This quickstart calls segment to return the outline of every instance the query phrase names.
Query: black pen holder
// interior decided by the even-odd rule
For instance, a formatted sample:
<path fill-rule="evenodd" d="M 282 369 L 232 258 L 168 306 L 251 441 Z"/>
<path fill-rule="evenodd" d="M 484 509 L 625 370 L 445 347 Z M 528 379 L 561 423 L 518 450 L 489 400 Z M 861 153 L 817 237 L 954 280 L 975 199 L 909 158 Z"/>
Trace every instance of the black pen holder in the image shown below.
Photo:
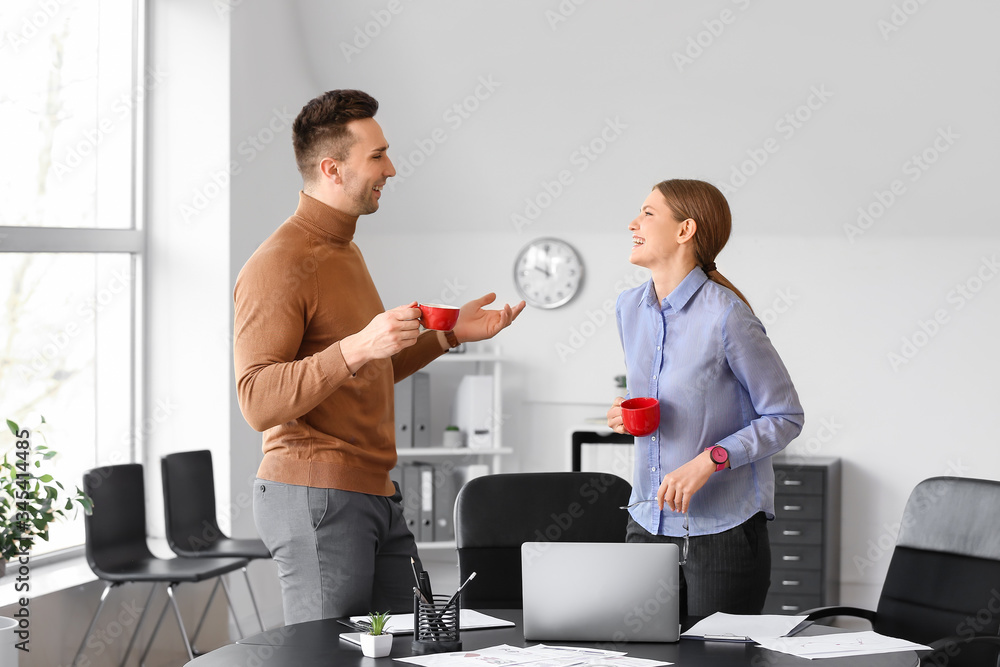
<path fill-rule="evenodd" d="M 456 596 L 455 600 L 448 605 L 449 597 L 434 596 L 430 603 L 424 602 L 419 596 L 414 595 L 414 638 L 412 642 L 412 653 L 422 654 L 457 651 L 462 649 L 460 638 L 460 596 Z"/>

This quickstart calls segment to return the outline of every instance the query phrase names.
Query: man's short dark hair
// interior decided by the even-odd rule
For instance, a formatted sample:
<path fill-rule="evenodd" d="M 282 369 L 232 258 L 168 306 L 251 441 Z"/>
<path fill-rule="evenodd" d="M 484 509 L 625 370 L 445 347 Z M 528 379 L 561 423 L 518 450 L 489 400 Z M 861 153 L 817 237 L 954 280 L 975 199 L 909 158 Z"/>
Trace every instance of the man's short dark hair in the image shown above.
<path fill-rule="evenodd" d="M 329 157 L 340 160 L 345 160 L 355 139 L 346 125 L 351 121 L 373 117 L 378 109 L 378 102 L 368 94 L 358 90 L 331 90 L 313 99 L 303 107 L 293 124 L 293 144 L 297 166 L 304 179 L 311 180 L 318 159 Z"/>

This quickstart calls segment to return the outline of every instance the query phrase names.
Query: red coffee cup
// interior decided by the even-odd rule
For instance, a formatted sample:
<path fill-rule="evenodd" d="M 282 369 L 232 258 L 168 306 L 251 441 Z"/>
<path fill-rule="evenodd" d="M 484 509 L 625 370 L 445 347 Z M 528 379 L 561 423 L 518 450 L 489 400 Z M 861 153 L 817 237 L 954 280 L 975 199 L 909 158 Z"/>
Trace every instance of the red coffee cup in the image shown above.
<path fill-rule="evenodd" d="M 418 305 L 422 315 L 419 322 L 427 329 L 443 331 L 451 331 L 454 327 L 459 317 L 459 307 L 436 304 L 424 304 L 422 303 Z"/>
<path fill-rule="evenodd" d="M 657 398 L 651 397 L 638 397 L 625 400 L 621 404 L 624 427 L 628 433 L 637 436 L 645 436 L 656 430 L 659 424 L 660 418 L 659 402 Z"/>

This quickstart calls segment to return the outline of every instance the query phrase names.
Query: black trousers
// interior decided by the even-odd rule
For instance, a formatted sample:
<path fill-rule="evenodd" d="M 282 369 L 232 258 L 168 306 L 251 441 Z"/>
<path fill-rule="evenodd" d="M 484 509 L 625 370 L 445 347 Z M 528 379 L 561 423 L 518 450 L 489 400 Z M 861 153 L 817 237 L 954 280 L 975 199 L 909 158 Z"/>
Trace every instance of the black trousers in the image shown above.
<path fill-rule="evenodd" d="M 688 615 L 703 617 L 718 611 L 736 614 L 761 614 L 770 584 L 771 554 L 765 513 L 759 512 L 743 523 L 729 530 L 716 534 L 690 537 L 687 561 L 680 569 L 680 613 L 682 619 Z M 683 537 L 652 535 L 630 517 L 628 521 L 626 542 L 666 542 L 677 544 L 683 555 Z"/>

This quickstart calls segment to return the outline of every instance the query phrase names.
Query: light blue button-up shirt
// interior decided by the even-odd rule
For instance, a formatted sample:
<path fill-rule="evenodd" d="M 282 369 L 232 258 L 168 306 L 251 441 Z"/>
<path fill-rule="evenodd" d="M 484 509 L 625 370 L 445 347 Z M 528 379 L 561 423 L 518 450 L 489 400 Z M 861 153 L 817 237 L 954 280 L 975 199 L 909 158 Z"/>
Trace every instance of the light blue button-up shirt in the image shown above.
<path fill-rule="evenodd" d="M 690 535 L 714 534 L 735 527 L 761 510 L 774 519 L 774 474 L 770 459 L 800 433 L 804 420 L 803 410 L 787 371 L 760 323 L 744 302 L 730 290 L 711 280 L 697 267 L 659 304 L 652 281 L 621 293 L 616 307 L 618 327 L 625 355 L 629 397 L 654 396 L 659 400 L 661 417 L 658 429 L 649 435 L 636 438 L 632 501 L 654 498 L 664 475 L 687 463 L 706 448 L 718 444 L 728 450 L 731 469 L 714 472 L 705 485 L 693 496 L 688 511 Z M 683 514 L 671 512 L 666 506 L 661 514 L 655 502 L 642 504 L 630 510 L 632 517 L 652 534 L 683 536 Z"/>

